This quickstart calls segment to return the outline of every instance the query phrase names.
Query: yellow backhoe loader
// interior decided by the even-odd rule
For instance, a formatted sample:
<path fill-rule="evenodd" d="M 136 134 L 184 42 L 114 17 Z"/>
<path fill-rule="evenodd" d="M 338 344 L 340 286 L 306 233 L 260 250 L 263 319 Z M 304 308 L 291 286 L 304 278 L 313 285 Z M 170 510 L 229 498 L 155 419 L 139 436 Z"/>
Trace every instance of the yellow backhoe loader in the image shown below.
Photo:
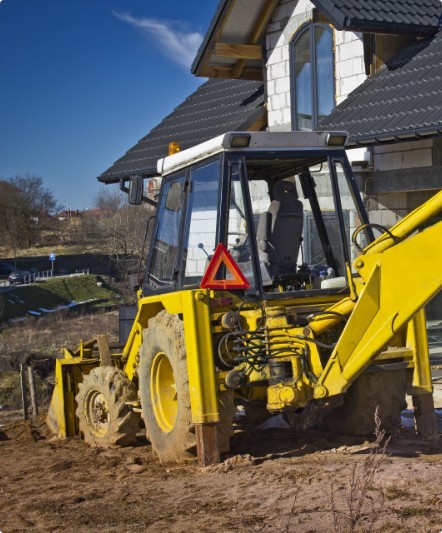
<path fill-rule="evenodd" d="M 220 461 L 220 453 L 228 452 L 235 406 L 242 404 L 248 417 L 258 421 L 280 412 L 293 428 L 304 428 L 320 423 L 343 433 L 368 434 L 374 430 L 376 407 L 384 429 L 391 432 L 398 425 L 406 393 L 413 397 L 417 430 L 427 438 L 437 438 L 434 414 L 424 306 L 442 287 L 442 224 L 437 218 L 442 211 L 442 191 L 389 229 L 370 224 L 344 149 L 347 135 L 341 132 L 231 132 L 158 161 L 161 186 L 144 278 L 138 294 L 136 315 L 123 350 L 116 354 L 109 350 L 104 335 L 80 345 L 76 351 L 64 350 L 64 358 L 56 360 L 56 384 L 48 417 L 49 427 L 62 439 L 79 433 L 94 447 L 132 444 L 143 420 L 149 441 L 161 462 L 180 461 L 196 456 L 202 466 Z M 121 184 L 133 204 L 145 201 L 143 179 L 135 177 Z"/>

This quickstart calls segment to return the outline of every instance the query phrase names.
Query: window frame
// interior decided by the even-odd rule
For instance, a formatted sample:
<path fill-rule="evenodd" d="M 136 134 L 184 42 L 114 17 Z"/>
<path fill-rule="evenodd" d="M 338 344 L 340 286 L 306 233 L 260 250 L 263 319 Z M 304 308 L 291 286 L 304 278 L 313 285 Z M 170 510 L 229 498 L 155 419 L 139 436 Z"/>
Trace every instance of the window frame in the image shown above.
<path fill-rule="evenodd" d="M 158 233 L 160 226 L 159 216 L 155 216 L 155 223 L 147 256 L 142 292 L 143 296 L 148 296 L 158 294 L 164 294 L 184 289 L 198 288 L 200 284 L 190 285 L 184 285 L 185 273 L 183 267 L 184 244 L 186 233 L 186 229 L 189 225 L 190 208 L 189 207 L 190 196 L 192 193 L 193 182 L 192 177 L 194 171 L 217 160 L 220 160 L 220 182 L 218 194 L 221 202 L 225 195 L 225 189 L 227 185 L 227 172 L 225 158 L 225 154 L 221 153 L 198 162 L 190 166 L 185 169 L 181 169 L 169 175 L 162 178 L 160 193 L 160 200 L 158 206 L 162 203 L 165 187 L 175 182 L 184 177 L 184 195 L 183 210 L 180 227 L 178 251 L 175 263 L 175 277 L 169 282 L 162 283 L 157 287 L 150 285 L 151 277 L 151 273 L 155 248 L 154 244 L 158 237 Z M 220 211 L 218 206 L 215 241 L 220 243 L 220 237 L 223 233 L 222 229 L 225 224 L 225 217 L 220 216 Z"/>
<path fill-rule="evenodd" d="M 330 25 L 322 23 L 309 22 L 298 31 L 290 43 L 289 49 L 290 69 L 290 84 L 291 106 L 291 111 L 292 131 L 299 131 L 297 117 L 296 90 L 295 70 L 294 70 L 296 54 L 295 49 L 296 45 L 305 34 L 309 31 L 309 40 L 311 63 L 311 90 L 312 112 L 312 129 L 308 131 L 314 131 L 318 123 L 318 89 L 318 79 L 316 55 L 315 28 L 321 27 L 330 33 L 332 40 L 332 44 L 333 84 L 333 110 L 336 105 L 336 87 L 335 64 L 334 33 Z"/>
<path fill-rule="evenodd" d="M 151 273 L 153 263 L 156 258 L 155 253 L 155 243 L 158 239 L 158 234 L 161 227 L 160 220 L 156 214 L 155 219 L 155 223 L 152 234 L 148 252 L 144 277 L 143 286 L 143 296 L 159 293 L 166 293 L 176 291 L 178 282 L 178 268 L 181 258 L 182 238 L 187 211 L 188 195 L 189 175 L 188 171 L 184 171 L 180 170 L 172 175 L 163 178 L 160 191 L 160 201 L 157 208 L 158 209 L 163 201 L 165 188 L 168 187 L 182 179 L 184 196 L 183 209 L 181 217 L 178 241 L 178 248 L 175 260 L 174 273 L 170 281 L 164 280 L 156 280 L 159 286 L 155 287 L 150 284 L 151 278 L 154 279 Z"/>

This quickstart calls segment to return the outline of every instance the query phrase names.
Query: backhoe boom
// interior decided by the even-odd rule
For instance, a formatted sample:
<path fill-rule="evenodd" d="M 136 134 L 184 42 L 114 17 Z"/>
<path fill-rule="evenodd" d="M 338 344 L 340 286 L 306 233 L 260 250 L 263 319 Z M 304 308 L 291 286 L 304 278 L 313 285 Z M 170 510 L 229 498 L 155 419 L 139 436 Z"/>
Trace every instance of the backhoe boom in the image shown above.
<path fill-rule="evenodd" d="M 319 380 L 315 389 L 315 398 L 343 393 L 348 387 L 365 369 L 377 354 L 386 348 L 395 336 L 415 317 L 425 305 L 442 287 L 442 221 L 403 240 L 425 222 L 442 211 L 442 191 L 426 204 L 411 213 L 403 220 L 365 249 L 359 258 L 355 259 L 355 266 L 363 281 L 358 290 L 359 295 L 347 323 Z M 431 392 L 431 385 L 428 381 L 429 372 L 421 370 L 413 382 L 425 392 Z M 418 353 L 414 346 L 409 346 L 414 352 L 414 368 L 429 367 L 428 353 Z M 416 335 L 425 339 L 418 339 L 422 350 L 422 341 L 426 347 L 426 331 L 419 327 Z M 344 306 L 343 301 L 337 307 Z M 390 234 L 398 239 L 391 238 Z"/>

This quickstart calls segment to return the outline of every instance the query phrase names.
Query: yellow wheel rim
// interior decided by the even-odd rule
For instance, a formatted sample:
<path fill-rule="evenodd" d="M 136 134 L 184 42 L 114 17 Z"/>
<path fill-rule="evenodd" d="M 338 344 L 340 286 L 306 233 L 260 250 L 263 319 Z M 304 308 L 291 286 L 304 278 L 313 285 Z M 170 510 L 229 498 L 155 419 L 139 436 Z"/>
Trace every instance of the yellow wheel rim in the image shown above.
<path fill-rule="evenodd" d="M 109 430 L 110 419 L 109 408 L 105 397 L 100 391 L 96 390 L 90 391 L 85 400 L 85 414 L 88 426 L 95 435 L 99 437 L 105 436 Z"/>
<path fill-rule="evenodd" d="M 162 352 L 158 352 L 154 357 L 151 369 L 151 397 L 154 415 L 159 426 L 163 432 L 168 433 L 174 428 L 178 413 L 178 403 L 177 398 L 176 385 L 172 366 L 166 354 Z"/>

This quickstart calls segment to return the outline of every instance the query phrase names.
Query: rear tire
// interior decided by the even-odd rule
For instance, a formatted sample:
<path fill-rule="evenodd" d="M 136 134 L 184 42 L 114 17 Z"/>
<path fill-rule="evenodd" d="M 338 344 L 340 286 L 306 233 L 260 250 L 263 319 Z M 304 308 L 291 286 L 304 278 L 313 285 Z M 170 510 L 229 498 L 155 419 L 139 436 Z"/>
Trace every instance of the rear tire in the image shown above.
<path fill-rule="evenodd" d="M 192 421 L 183 324 L 177 315 L 171 315 L 163 311 L 149 321 L 149 326 L 144 332 L 140 356 L 139 377 L 142 414 L 146 428 L 146 434 L 151 443 L 153 450 L 162 462 L 182 462 L 193 458 L 196 454 L 196 444 L 195 429 Z"/>
<path fill-rule="evenodd" d="M 197 454 L 195 428 L 192 419 L 183 322 L 176 316 L 163 311 L 149 321 L 149 327 L 144 331 L 142 347 L 140 351 L 139 384 L 143 418 L 145 423 L 147 436 L 155 453 L 162 462 L 183 462 L 194 458 Z M 224 453 L 230 450 L 229 442 L 232 431 L 232 423 L 235 410 L 232 391 L 218 392 L 218 405 L 220 416 L 220 421 L 217 427 L 218 445 L 220 452 Z"/>
<path fill-rule="evenodd" d="M 380 421 L 380 429 L 389 434 L 394 434 L 401 423 L 401 412 L 406 406 L 405 397 L 406 391 L 405 374 L 404 370 L 375 372 L 361 375 L 345 394 L 343 404 L 327 415 L 322 424 L 328 429 L 350 435 L 370 435 L 376 432 L 375 412 L 378 406 L 378 414 Z"/>
<path fill-rule="evenodd" d="M 126 446 L 134 443 L 140 427 L 140 415 L 132 411 L 126 402 L 137 401 L 136 387 L 127 377 L 122 370 L 114 367 L 97 367 L 84 377 L 83 382 L 79 384 L 79 391 L 75 398 L 77 403 L 76 415 L 79 422 L 79 429 L 86 442 L 93 447 L 106 448 L 117 446 Z"/>

